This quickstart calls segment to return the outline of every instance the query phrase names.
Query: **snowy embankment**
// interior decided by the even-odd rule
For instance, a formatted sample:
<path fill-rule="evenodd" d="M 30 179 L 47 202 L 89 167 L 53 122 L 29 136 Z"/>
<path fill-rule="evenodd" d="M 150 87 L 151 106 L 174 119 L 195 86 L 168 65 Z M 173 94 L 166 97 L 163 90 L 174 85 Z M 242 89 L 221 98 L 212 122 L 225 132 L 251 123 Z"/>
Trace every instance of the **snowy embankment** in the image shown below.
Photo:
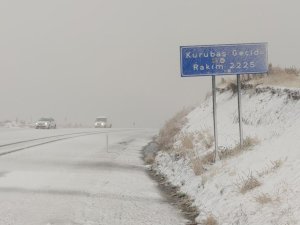
<path fill-rule="evenodd" d="M 215 164 L 212 163 L 212 153 L 214 149 L 213 138 L 212 99 L 208 98 L 203 104 L 190 112 L 185 118 L 186 120 L 180 130 L 173 138 L 171 148 L 166 150 L 160 149 L 156 156 L 153 169 L 167 178 L 169 183 L 180 188 L 180 192 L 184 193 L 194 200 L 193 204 L 198 208 L 199 212 L 196 222 L 200 224 L 217 224 L 221 225 L 238 224 L 264 224 L 300 224 L 300 100 L 300 89 L 291 89 L 259 86 L 255 88 L 248 88 L 242 92 L 242 104 L 245 146 L 239 150 L 238 116 L 237 111 L 237 97 L 232 91 L 220 89 L 217 95 L 218 116 L 219 158 Z"/>

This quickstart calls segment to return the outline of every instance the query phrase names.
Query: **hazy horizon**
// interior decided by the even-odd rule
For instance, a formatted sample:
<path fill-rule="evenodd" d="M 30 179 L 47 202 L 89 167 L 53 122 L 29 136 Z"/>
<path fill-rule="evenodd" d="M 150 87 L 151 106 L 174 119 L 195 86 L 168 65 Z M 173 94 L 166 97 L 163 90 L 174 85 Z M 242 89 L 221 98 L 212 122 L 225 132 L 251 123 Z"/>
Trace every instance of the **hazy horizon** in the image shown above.
<path fill-rule="evenodd" d="M 192 45 L 239 43 L 268 42 L 270 63 L 284 67 L 300 66 L 298 58 L 300 33 L 297 29 L 299 2 L 291 0 L 287 1 L 271 0 L 261 1 L 257 0 L 247 1 L 230 0 L 226 1 L 201 1 L 197 0 L 183 1 L 179 0 L 151 1 L 130 0 L 126 1 L 116 0 L 107 1 L 93 0 L 84 1 L 76 0 L 63 0 L 41 1 L 35 0 L 19 1 L 0 0 L 0 75 L 1 79 L 0 100 L 1 105 L 0 120 L 11 119 L 36 120 L 40 117 L 50 116 L 56 119 L 58 123 L 68 122 L 90 124 L 94 122 L 95 117 L 103 115 L 108 116 L 115 127 L 132 127 L 134 122 L 137 127 L 160 127 L 171 116 L 184 107 L 199 104 L 211 87 L 211 77 L 180 78 L 180 65 L 179 46 Z"/>

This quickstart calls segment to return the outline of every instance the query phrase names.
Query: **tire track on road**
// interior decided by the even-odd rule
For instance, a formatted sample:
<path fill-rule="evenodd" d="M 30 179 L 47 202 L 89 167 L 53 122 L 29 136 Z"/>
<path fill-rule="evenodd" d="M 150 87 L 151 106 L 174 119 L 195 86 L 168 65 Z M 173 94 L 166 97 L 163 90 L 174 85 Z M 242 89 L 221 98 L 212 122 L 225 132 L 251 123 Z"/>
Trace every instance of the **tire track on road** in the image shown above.
<path fill-rule="evenodd" d="M 94 132 L 81 132 L 65 134 L 58 135 L 54 135 L 46 137 L 32 139 L 4 144 L 5 145 L 0 145 L 0 157 L 6 155 L 10 154 L 24 150 L 30 149 L 35 147 L 44 145 L 64 140 L 80 137 L 92 135 L 103 134 L 110 133 L 114 133 L 123 132 L 127 130 L 121 130 L 119 131 L 104 131 L 98 132 L 100 131 Z M 32 143 L 37 142 L 39 143 L 37 143 L 25 146 L 17 147 L 16 148 L 11 150 L 6 150 L 2 148 L 8 147 L 15 146 L 22 144 Z M 54 140 L 49 140 L 49 139 L 53 139 Z M 43 142 L 38 142 L 41 141 Z"/>
<path fill-rule="evenodd" d="M 39 143 L 24 146 L 10 150 L 6 150 L 6 152 L 4 148 L 4 152 L 1 152 L 0 153 L 0 156 L 4 156 L 5 155 L 10 154 L 24 150 L 30 149 L 39 146 L 44 145 L 55 142 L 69 139 L 74 138 L 91 135 L 100 134 L 105 133 L 103 132 L 96 132 L 91 133 L 85 133 L 80 135 L 74 133 L 70 134 L 56 135 L 47 137 L 39 138 L 12 143 L 7 144 L 3 145 L 0 146 L 0 152 L 1 150 L 1 148 L 5 147 L 9 147 L 12 146 L 26 143 L 39 142 Z M 57 139 L 40 142 L 39 141 L 48 139 L 52 139 L 55 138 Z M 62 137 L 64 138 L 56 138 L 58 137 Z M 68 136 L 69 137 L 64 137 L 66 136 Z"/>

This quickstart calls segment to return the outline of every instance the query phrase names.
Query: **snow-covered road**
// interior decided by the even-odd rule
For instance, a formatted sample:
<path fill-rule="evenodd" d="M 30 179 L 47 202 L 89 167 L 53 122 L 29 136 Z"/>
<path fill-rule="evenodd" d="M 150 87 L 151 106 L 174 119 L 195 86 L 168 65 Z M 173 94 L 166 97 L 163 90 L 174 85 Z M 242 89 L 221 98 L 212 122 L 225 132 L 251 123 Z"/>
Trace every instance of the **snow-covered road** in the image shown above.
<path fill-rule="evenodd" d="M 184 224 L 185 220 L 180 215 L 160 194 L 155 182 L 148 177 L 141 158 L 141 150 L 149 141 L 156 131 L 152 130 L 124 129 L 111 129 L 103 131 L 108 132 L 109 148 L 107 153 L 106 142 L 106 133 L 101 133 L 56 141 L 0 156 L 0 225 L 52 225 L 56 224 L 63 225 L 75 224 L 94 225 L 151 225 L 158 224 L 169 225 Z M 72 129 L 42 130 L 20 129 L 0 129 L 0 145 L 27 140 L 71 133 L 102 131 L 93 129 Z M 18 148 L 31 144 L 26 142 L 18 144 Z M 0 152 L 8 148 L 12 149 L 12 146 L 0 147 Z"/>

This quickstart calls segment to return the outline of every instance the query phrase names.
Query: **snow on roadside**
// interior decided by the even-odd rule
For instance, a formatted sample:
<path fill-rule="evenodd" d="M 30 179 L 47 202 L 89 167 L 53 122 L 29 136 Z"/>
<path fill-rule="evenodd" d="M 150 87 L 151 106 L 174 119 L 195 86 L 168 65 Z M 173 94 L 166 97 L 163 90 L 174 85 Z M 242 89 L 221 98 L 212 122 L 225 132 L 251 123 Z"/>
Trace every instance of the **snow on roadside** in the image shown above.
<path fill-rule="evenodd" d="M 161 151 L 157 154 L 153 168 L 164 175 L 172 185 L 179 186 L 181 191 L 187 194 L 192 198 L 200 213 L 196 220 L 200 224 L 205 222 L 210 217 L 215 218 L 218 223 L 223 225 L 236 224 L 273 224 L 300 224 L 300 141 L 299 137 L 300 123 L 300 112 L 299 89 L 274 88 L 261 86 L 253 89 L 243 90 L 242 96 L 244 129 L 244 138 L 249 137 L 253 140 L 258 140 L 258 144 L 254 145 L 251 149 L 233 157 L 220 160 L 216 163 L 205 167 L 206 171 L 200 175 L 196 176 L 191 165 L 191 159 L 187 157 L 178 157 L 175 151 Z M 231 149 L 239 144 L 237 116 L 237 97 L 230 91 L 217 93 L 219 145 L 220 150 Z M 212 101 L 210 97 L 203 104 L 192 111 L 187 117 L 188 121 L 177 136 L 174 145 L 174 149 L 184 148 L 182 139 L 182 135 L 191 134 L 213 134 L 212 109 Z M 213 151 L 213 145 L 206 145 L 200 141 L 194 140 L 193 149 L 199 157 Z M 252 177 L 258 182 L 257 187 L 243 192 L 241 188 L 244 181 Z"/>

